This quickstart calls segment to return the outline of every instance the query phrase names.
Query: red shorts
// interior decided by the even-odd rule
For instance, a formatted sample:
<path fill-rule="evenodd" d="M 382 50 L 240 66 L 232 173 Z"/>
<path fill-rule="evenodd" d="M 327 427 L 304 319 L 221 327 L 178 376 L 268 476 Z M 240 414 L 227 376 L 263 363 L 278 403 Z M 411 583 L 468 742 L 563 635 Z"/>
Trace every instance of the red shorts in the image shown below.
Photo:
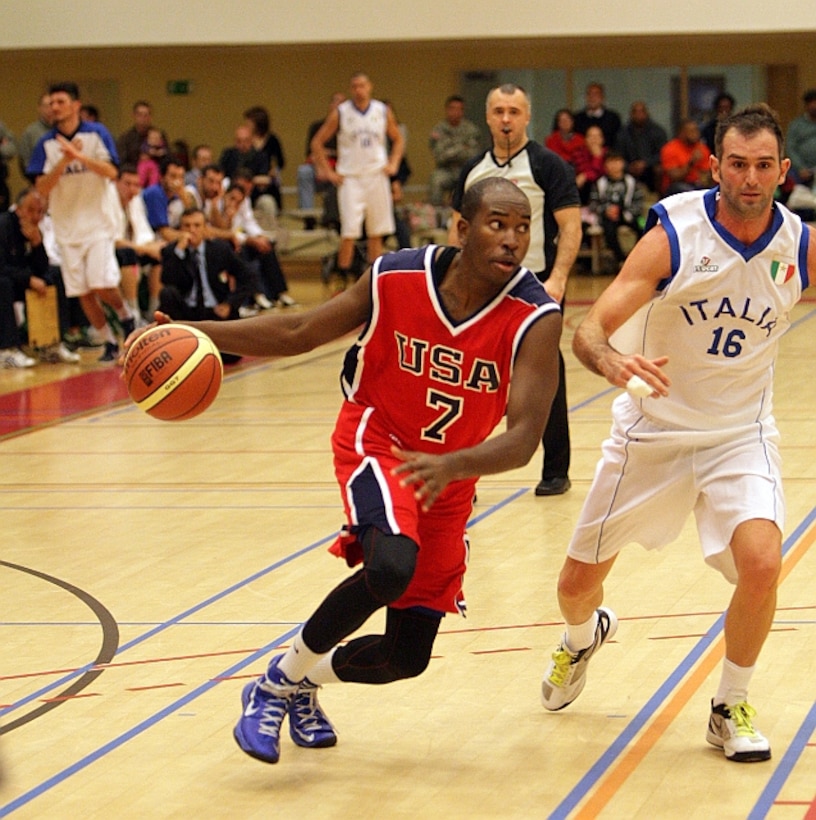
<path fill-rule="evenodd" d="M 468 555 L 466 524 L 471 515 L 476 479 L 457 481 L 447 487 L 426 513 L 414 497 L 413 487 L 400 487 L 400 479 L 390 471 L 402 462 L 391 454 L 392 439 L 376 431 L 376 424 L 369 424 L 371 409 L 346 403 L 341 413 L 332 440 L 336 475 L 340 486 L 348 524 L 329 551 L 345 558 L 350 567 L 360 563 L 364 555 L 356 534 L 371 525 L 388 534 L 402 534 L 414 540 L 419 547 L 415 573 L 405 593 L 391 605 L 396 608 L 423 607 L 437 611 L 464 613 L 463 581 Z"/>

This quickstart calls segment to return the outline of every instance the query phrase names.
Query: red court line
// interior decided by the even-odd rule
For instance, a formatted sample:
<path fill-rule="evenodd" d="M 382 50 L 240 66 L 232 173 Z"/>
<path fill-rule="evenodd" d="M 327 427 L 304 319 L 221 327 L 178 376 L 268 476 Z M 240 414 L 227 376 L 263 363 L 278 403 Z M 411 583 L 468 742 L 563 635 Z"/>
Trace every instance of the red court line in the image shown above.
<path fill-rule="evenodd" d="M 118 403 L 128 399 L 127 391 L 119 367 L 104 367 L 59 380 L 0 395 L 0 439 L 20 434 Z"/>

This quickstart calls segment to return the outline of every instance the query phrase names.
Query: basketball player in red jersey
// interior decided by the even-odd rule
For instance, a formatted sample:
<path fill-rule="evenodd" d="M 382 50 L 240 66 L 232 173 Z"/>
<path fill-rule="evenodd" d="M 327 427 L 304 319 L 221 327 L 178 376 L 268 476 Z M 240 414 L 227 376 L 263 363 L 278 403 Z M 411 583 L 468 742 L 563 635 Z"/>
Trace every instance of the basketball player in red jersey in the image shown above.
<path fill-rule="evenodd" d="M 331 551 L 362 567 L 331 592 L 303 626 L 287 653 L 273 658 L 265 675 L 244 687 L 244 711 L 233 733 L 247 754 L 273 764 L 279 759 L 281 722 L 288 716 L 291 737 L 300 747 L 329 746 L 336 742 L 335 731 L 316 701 L 319 685 L 338 681 L 380 684 L 418 675 L 426 669 L 442 616 L 463 609 L 462 583 L 467 557 L 466 526 L 478 477 L 526 465 L 537 449 L 557 384 L 561 310 L 532 273 L 520 265 L 528 249 L 531 211 L 526 195 L 506 179 L 490 178 L 471 186 L 464 198 L 458 228 L 461 248 L 431 246 L 382 255 L 354 286 L 305 314 L 265 315 L 232 322 L 195 322 L 221 350 L 249 356 L 296 355 L 364 327 L 344 361 L 342 383 L 345 396 L 332 439 L 336 472 L 346 508 L 347 524 Z M 365 636 L 337 645 L 382 607 L 387 607 L 385 634 Z M 506 431 L 488 440 L 491 431 L 506 414 Z"/>

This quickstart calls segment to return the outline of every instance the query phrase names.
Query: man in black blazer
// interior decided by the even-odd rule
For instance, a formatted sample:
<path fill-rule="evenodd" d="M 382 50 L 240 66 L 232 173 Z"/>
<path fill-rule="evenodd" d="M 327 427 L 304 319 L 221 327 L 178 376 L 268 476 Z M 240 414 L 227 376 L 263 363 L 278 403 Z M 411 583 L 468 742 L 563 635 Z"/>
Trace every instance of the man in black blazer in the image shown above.
<path fill-rule="evenodd" d="M 197 208 L 188 208 L 182 216 L 180 226 L 183 235 L 181 239 L 162 248 L 162 288 L 159 295 L 159 310 L 178 320 L 235 319 L 239 317 L 239 307 L 253 296 L 253 283 L 251 271 L 233 250 L 228 242 L 218 239 L 205 240 L 206 224 L 204 212 Z"/>

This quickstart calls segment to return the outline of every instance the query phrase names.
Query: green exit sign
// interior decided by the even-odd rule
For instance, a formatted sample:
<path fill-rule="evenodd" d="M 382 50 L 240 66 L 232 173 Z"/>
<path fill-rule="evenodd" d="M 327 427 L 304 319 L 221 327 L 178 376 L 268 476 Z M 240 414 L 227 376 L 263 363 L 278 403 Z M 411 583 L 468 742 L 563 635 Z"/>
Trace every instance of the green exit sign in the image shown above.
<path fill-rule="evenodd" d="M 171 95 L 187 95 L 192 92 L 193 84 L 192 80 L 172 80 L 167 82 L 166 89 L 167 87 L 167 93 Z"/>

